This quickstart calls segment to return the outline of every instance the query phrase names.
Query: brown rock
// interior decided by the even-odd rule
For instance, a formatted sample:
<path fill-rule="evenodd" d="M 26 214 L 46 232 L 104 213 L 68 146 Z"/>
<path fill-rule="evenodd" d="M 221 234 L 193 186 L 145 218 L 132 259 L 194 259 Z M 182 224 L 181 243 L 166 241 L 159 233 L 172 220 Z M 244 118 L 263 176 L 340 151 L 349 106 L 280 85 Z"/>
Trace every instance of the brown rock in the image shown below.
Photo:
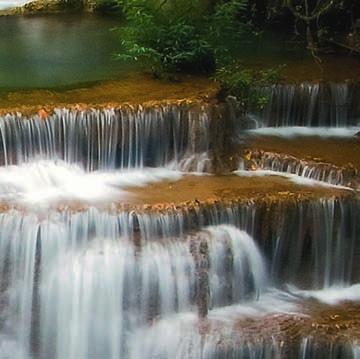
<path fill-rule="evenodd" d="M 48 113 L 45 109 L 42 108 L 42 110 L 41 108 L 38 112 L 38 117 L 39 115 L 40 119 L 45 120 L 47 119 L 49 114 Z"/>

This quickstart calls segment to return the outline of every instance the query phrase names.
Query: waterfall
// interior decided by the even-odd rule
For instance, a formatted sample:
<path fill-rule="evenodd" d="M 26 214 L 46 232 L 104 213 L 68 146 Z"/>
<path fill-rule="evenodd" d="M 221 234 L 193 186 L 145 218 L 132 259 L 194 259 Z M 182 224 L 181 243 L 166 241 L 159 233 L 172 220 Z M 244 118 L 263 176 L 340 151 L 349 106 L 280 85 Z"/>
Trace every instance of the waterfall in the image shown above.
<path fill-rule="evenodd" d="M 209 152 L 196 153 L 198 154 L 191 153 L 185 156 L 179 161 L 172 161 L 166 166 L 171 169 L 185 172 L 202 173 L 214 173 L 213 161 L 209 153 Z"/>
<path fill-rule="evenodd" d="M 272 278 L 278 282 L 289 281 L 314 288 L 321 288 L 337 284 L 346 285 L 359 281 L 359 269 L 356 263 L 360 252 L 360 243 L 357 235 L 359 228 L 356 219 L 359 215 L 359 209 L 357 205 L 350 202 L 345 204 L 340 201 L 328 200 L 320 200 L 311 204 L 301 204 L 281 210 L 277 209 L 275 205 L 271 208 L 272 213 L 266 219 L 259 217 L 256 227 L 260 229 L 258 233 L 263 236 L 264 245 L 270 253 Z M 261 226 L 265 227 L 266 231 L 260 230 Z"/>
<path fill-rule="evenodd" d="M 178 241 L 166 240 L 159 242 L 136 243 L 121 234 L 119 217 L 92 212 L 75 216 L 54 216 L 41 222 L 34 216 L 23 217 L 17 213 L 5 214 L 0 217 L 2 232 L 0 239 L 1 256 L 2 300 L 6 308 L 4 321 L 8 324 L 8 335 L 16 332 L 15 339 L 25 354 L 17 358 L 28 358 L 31 351 L 39 358 L 119 358 L 127 352 L 127 338 L 132 336 L 133 331 L 150 325 L 154 321 L 177 312 L 188 312 L 197 305 L 201 286 L 197 265 L 199 258 L 189 240 Z M 209 260 L 210 271 L 218 272 L 227 266 L 227 258 L 215 253 L 212 242 L 218 247 L 226 235 L 233 246 L 229 250 L 234 259 L 233 269 L 227 269 L 233 284 L 233 296 L 230 302 L 237 302 L 244 297 L 241 290 L 247 286 L 247 277 L 254 277 L 254 287 L 257 292 L 264 286 L 264 264 L 253 241 L 247 234 L 229 226 L 206 228 L 203 235 L 209 234 L 206 240 L 210 258 L 216 258 L 217 264 Z M 210 281 L 210 297 L 214 296 L 214 303 L 221 296 L 220 289 Z M 242 263 L 234 263 L 240 256 Z"/>
<path fill-rule="evenodd" d="M 47 159 L 59 158 L 69 163 L 76 163 L 88 170 L 152 166 L 162 166 L 171 161 L 179 161 L 183 155 L 187 155 L 208 150 L 209 144 L 209 115 L 206 106 L 200 107 L 184 105 L 160 105 L 148 108 L 130 106 L 116 109 L 90 110 L 83 111 L 64 109 L 55 109 L 53 114 L 44 120 L 37 116 L 26 118 L 20 115 L 6 115 L 0 118 L 0 160 L 2 165 L 20 164 L 36 158 Z"/>
<path fill-rule="evenodd" d="M 53 263 L 41 280 L 40 294 L 42 341 L 42 358 L 120 358 L 126 351 L 126 342 L 132 334 L 133 328 L 146 325 L 160 316 L 168 315 L 174 312 L 191 309 L 195 286 L 195 268 L 189 249 L 180 243 L 170 243 L 165 246 L 152 243 L 141 249 L 137 255 L 134 248 L 121 239 L 114 243 L 92 243 L 91 248 L 74 255 L 66 253 Z"/>
<path fill-rule="evenodd" d="M 251 157 L 252 163 L 255 163 L 257 169 L 294 174 L 298 176 L 335 185 L 345 185 L 352 182 L 352 176 L 356 175 L 356 170 L 343 168 L 331 164 L 307 160 L 303 160 L 292 156 L 269 152 L 261 151 L 252 151 Z M 243 169 L 246 168 L 245 161 L 240 158 L 239 168 Z"/>
<path fill-rule="evenodd" d="M 272 280 L 279 283 L 286 281 L 293 282 L 305 287 L 324 288 L 335 284 L 348 285 L 359 280 L 360 273 L 359 260 L 360 256 L 359 225 L 358 220 L 360 213 L 359 201 L 341 201 L 333 199 L 326 199 L 310 202 L 287 204 L 276 203 L 270 204 L 234 204 L 230 206 L 202 207 L 185 212 L 176 210 L 158 214 L 140 213 L 134 213 L 135 230 L 140 230 L 142 238 L 149 238 L 165 236 L 178 236 L 189 230 L 209 225 L 231 224 L 248 232 L 256 241 L 262 250 L 270 266 Z M 220 245 L 218 255 L 226 249 Z"/>
<path fill-rule="evenodd" d="M 329 341 L 334 333 L 332 328 L 329 333 L 323 332 L 317 338 L 313 320 L 306 315 L 302 314 L 295 297 L 278 292 L 265 295 L 257 303 L 251 302 L 217 309 L 210 312 L 207 319 L 199 321 L 197 317 L 191 313 L 181 313 L 161 320 L 152 326 L 136 331 L 130 342 L 130 359 L 167 358 L 177 358 L 194 359 L 198 358 L 219 359 L 239 359 L 252 358 L 257 359 L 308 358 L 312 359 L 325 358 L 345 358 L 356 359 L 358 348 L 357 343 L 345 335 L 334 342 Z"/>
<path fill-rule="evenodd" d="M 190 314 L 183 314 L 180 316 L 162 321 L 152 328 L 145 330 L 141 330 L 131 339 L 130 359 L 140 359 L 161 358 L 168 359 L 172 358 L 179 359 L 196 359 L 200 358 L 213 359 L 243 359 L 247 358 L 262 359 L 268 358 L 275 359 L 280 359 L 281 348 L 279 343 L 262 343 L 260 339 L 257 343 L 246 342 L 237 346 L 231 338 L 231 332 L 227 338 L 222 337 L 221 333 L 201 334 L 196 329 L 196 318 Z M 164 338 L 161 342 L 158 338 Z M 199 323 L 200 327 L 204 324 Z"/>
<path fill-rule="evenodd" d="M 302 343 L 300 352 L 299 359 L 308 358 L 333 359 L 340 358 L 344 358 L 357 359 L 356 347 L 353 343 L 325 344 L 320 342 L 316 342 L 313 338 L 305 338 Z"/>
<path fill-rule="evenodd" d="M 224 225 L 216 227 L 209 227 L 208 231 L 215 240 L 210 241 L 209 250 L 210 273 L 209 271 L 210 290 L 212 301 L 212 306 L 223 306 L 227 304 L 236 303 L 245 298 L 251 293 L 256 297 L 260 296 L 261 291 L 265 288 L 266 272 L 263 258 L 257 249 L 253 240 L 246 232 L 240 233 L 233 227 Z"/>
<path fill-rule="evenodd" d="M 280 84 L 258 89 L 254 92 L 267 99 L 267 101 L 262 109 L 250 108 L 246 117 L 249 123 L 256 123 L 256 127 L 305 126 L 333 126 L 338 127 L 352 125 L 358 125 L 360 117 L 359 96 L 359 85 L 355 83 L 301 83 L 299 84 Z"/>
<path fill-rule="evenodd" d="M 353 353 L 354 359 L 359 359 L 360 357 L 360 346 L 355 344 L 353 347 Z"/>
<path fill-rule="evenodd" d="M 9 359 L 316 359 L 358 359 L 359 353 L 360 221 L 360 203 L 357 192 L 325 184 L 296 182 L 299 192 L 275 190 L 261 197 L 250 185 L 245 197 L 235 191 L 224 200 L 219 199 L 228 189 L 229 174 L 225 171 L 233 139 L 246 124 L 240 121 L 232 128 L 231 107 L 181 103 L 149 106 L 123 106 L 110 109 L 57 109 L 44 120 L 38 116 L 4 115 L 0 119 L 0 358 Z M 278 85 L 260 89 L 270 99 L 262 110 L 251 109 L 247 116 L 262 126 L 340 126 L 357 125 L 359 119 L 358 84 L 340 84 Z M 288 172 L 336 185 L 349 183 L 349 174 L 335 166 L 317 166 L 290 158 L 263 155 L 255 159 L 259 167 Z M 213 176 L 220 187 L 214 189 L 214 198 L 198 199 L 187 179 L 189 172 L 197 176 Z M 159 181 L 170 200 L 161 203 L 148 201 L 140 194 L 156 187 Z M 171 198 L 172 181 L 189 185 L 189 201 Z M 251 173 L 246 171 L 247 179 L 251 182 Z"/>
<path fill-rule="evenodd" d="M 1 233 L 0 238 L 1 301 L 6 309 L 2 313 L 7 335 L 16 334 L 16 339 L 25 354 L 32 351 L 42 358 L 87 358 L 103 356 L 113 358 L 127 350 L 125 346 L 127 335 L 156 319 L 178 312 L 188 312 L 197 305 L 209 295 L 209 308 L 236 303 L 259 297 L 266 288 L 265 284 L 275 283 L 282 278 L 296 284 L 300 274 L 312 283 L 311 288 L 358 281 L 359 245 L 356 235 L 358 223 L 348 226 L 359 207 L 349 204 L 348 208 L 331 201 L 276 212 L 276 221 L 263 215 L 262 209 L 226 208 L 210 216 L 204 212 L 202 218 L 222 218 L 227 212 L 229 221 L 238 213 L 248 214 L 241 220 L 248 229 L 256 222 L 255 228 L 272 227 L 263 233 L 255 231 L 253 235 L 262 251 L 262 256 L 249 235 L 231 226 L 208 227 L 198 233 L 174 241 L 170 238 L 181 234 L 170 231 L 177 228 L 166 220 L 139 214 L 135 222 L 132 214 L 123 213 L 112 215 L 94 209 L 77 213 L 52 213 L 46 218 L 39 219 L 35 214 L 24 215 L 17 211 L 0 214 Z M 202 275 L 198 269 L 200 246 L 205 241 L 207 249 L 205 258 L 209 267 L 206 293 L 196 278 Z M 180 214 L 176 220 L 181 228 L 192 221 L 191 214 Z M 154 229 L 160 229 L 164 239 L 151 240 Z M 263 255 L 270 264 L 270 281 L 265 279 L 266 267 Z M 139 230 L 142 241 L 138 242 L 132 235 Z M 27 354 L 18 358 L 28 358 Z"/>

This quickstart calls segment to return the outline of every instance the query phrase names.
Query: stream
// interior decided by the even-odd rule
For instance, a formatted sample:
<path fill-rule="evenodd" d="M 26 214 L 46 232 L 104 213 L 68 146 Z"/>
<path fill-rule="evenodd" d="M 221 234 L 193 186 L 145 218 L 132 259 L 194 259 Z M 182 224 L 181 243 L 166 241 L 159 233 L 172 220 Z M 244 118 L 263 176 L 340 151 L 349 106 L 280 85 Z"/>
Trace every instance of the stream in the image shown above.
<path fill-rule="evenodd" d="M 272 152 L 243 155 L 237 148 L 255 137 L 304 138 L 339 143 L 339 153 L 343 143 L 352 139 L 351 148 L 359 146 L 353 136 L 360 128 L 360 92 L 358 84 L 349 82 L 305 83 L 294 85 L 280 85 L 256 89 L 270 98 L 262 110 L 253 108 L 240 117 L 232 103 L 164 104 L 144 107 L 125 105 L 102 108 L 56 108 L 44 119 L 39 114 L 27 115 L 12 113 L 0 116 L 0 359 L 360 359 L 360 214 L 358 168 L 346 168 L 350 158 L 327 167 L 324 161 L 293 154 L 290 159 Z M 3 43 L 0 49 L 0 86 L 6 88 L 54 87 L 115 77 L 126 70 L 112 61 L 110 56 L 115 50 L 110 20 L 53 16 L 41 18 L 0 18 L 0 31 Z M 210 188 L 194 191 L 194 183 L 205 180 Z M 204 201 L 202 192 L 207 190 L 212 193 Z"/>

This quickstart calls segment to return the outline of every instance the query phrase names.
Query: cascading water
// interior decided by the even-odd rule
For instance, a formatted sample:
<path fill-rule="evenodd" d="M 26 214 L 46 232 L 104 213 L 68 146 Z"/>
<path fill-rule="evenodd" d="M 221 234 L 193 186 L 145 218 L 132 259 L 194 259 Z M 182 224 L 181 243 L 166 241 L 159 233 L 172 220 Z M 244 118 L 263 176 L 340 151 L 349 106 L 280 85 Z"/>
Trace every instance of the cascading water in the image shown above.
<path fill-rule="evenodd" d="M 178 311 L 189 310 L 193 301 L 195 285 L 195 267 L 188 247 L 180 243 L 170 243 L 165 246 L 153 243 L 145 246 L 137 254 L 135 248 L 122 239 L 113 243 L 111 239 L 99 244 L 97 238 L 86 251 L 74 254 L 63 254 L 55 261 L 41 280 L 39 297 L 41 309 L 40 316 L 41 334 L 41 358 L 116 358 L 123 357 L 127 350 L 126 343 L 135 328 L 148 325 L 159 316 L 168 315 Z"/>
<path fill-rule="evenodd" d="M 199 292 L 199 279 L 196 268 L 197 259 L 188 240 L 179 241 L 149 242 L 137 245 L 129 237 L 121 236 L 121 218 L 117 216 L 105 216 L 98 212 L 76 215 L 54 216 L 39 223 L 35 216 L 21 217 L 19 213 L 3 214 L 1 218 L 2 235 L 0 240 L 1 254 L 2 302 L 5 307 L 3 320 L 6 324 L 6 333 L 19 346 L 19 358 L 28 358 L 32 351 L 37 358 L 118 358 L 126 355 L 128 338 L 135 329 L 148 326 L 156 319 L 178 312 L 186 312 L 196 307 L 197 298 L 203 294 Z M 216 242 L 215 246 L 221 245 L 221 238 L 227 235 L 233 247 L 227 247 L 235 261 L 240 254 L 245 259 L 240 268 L 235 264 L 227 270 L 233 281 L 233 301 L 241 300 L 240 290 L 248 285 L 246 275 L 253 276 L 256 291 L 263 286 L 264 276 L 263 263 L 256 247 L 248 235 L 232 227 L 219 227 L 208 228 L 209 256 L 216 264 L 210 260 L 210 268 L 219 273 L 226 265 L 226 259 L 212 247 L 212 241 Z M 210 281 L 210 294 L 215 303 L 221 296 L 221 288 Z M 245 253 L 239 252 L 241 248 L 247 249 Z"/>
<path fill-rule="evenodd" d="M 258 297 L 265 286 L 265 267 L 264 262 L 254 243 L 252 238 L 244 232 L 241 236 L 234 227 L 221 226 L 217 227 L 209 228 L 210 235 L 216 239 L 209 242 L 209 262 L 210 266 L 209 275 L 209 284 L 212 302 L 212 306 L 223 306 L 227 304 L 236 303 L 247 297 L 251 294 Z"/>
<path fill-rule="evenodd" d="M 360 345 L 359 347 L 356 343 L 354 347 L 353 345 L 353 353 L 354 359 L 359 359 L 360 357 Z"/>
<path fill-rule="evenodd" d="M 89 110 L 83 111 L 63 109 L 57 109 L 48 119 L 44 120 L 37 116 L 25 118 L 19 115 L 7 115 L 0 118 L 1 163 L 6 165 L 23 163 L 38 157 L 42 159 L 51 159 L 58 158 L 70 163 L 78 163 L 88 170 L 135 167 L 152 166 L 162 166 L 171 161 L 179 161 L 183 156 L 208 150 L 209 144 L 209 116 L 207 107 L 201 107 L 182 105 L 161 105 L 149 108 L 137 107 L 125 107 L 117 109 Z"/>
<path fill-rule="evenodd" d="M 261 151 L 252 151 L 251 164 L 256 166 L 257 169 L 277 172 L 289 174 L 293 174 L 297 176 L 302 177 L 335 185 L 345 185 L 351 182 L 351 177 L 345 169 L 326 163 L 320 163 L 313 161 L 308 161 L 299 159 L 293 156 Z M 242 157 L 239 161 L 239 169 L 243 170 L 247 168 L 246 161 Z M 350 172 L 353 174 L 354 170 Z"/>
<path fill-rule="evenodd" d="M 236 358 L 241 359 L 249 358 L 260 359 L 274 358 L 278 359 L 285 358 L 347 358 L 356 359 L 358 347 L 354 341 L 345 339 L 341 342 L 326 342 L 316 337 L 316 332 L 311 329 L 314 325 L 308 315 L 304 315 L 298 301 L 291 294 L 275 291 L 264 295 L 259 301 L 234 305 L 210 311 L 206 320 L 199 321 L 195 314 L 188 313 L 178 314 L 159 321 L 152 327 L 137 331 L 130 342 L 131 350 L 130 359 L 149 358 L 184 358 L 191 359 L 202 358 L 215 359 L 219 358 L 232 359 Z M 164 338 L 163 342 L 156 339 L 160 337 Z M 284 335 L 288 336 L 287 341 L 284 341 Z"/>
<path fill-rule="evenodd" d="M 123 357 L 128 350 L 128 337 L 142 330 L 151 330 L 153 321 L 180 312 L 196 311 L 200 301 L 210 295 L 209 309 L 261 297 L 261 293 L 266 291 L 266 285 L 275 281 L 276 277 L 266 281 L 266 264 L 250 236 L 231 226 L 213 226 L 188 239 L 174 241 L 164 238 L 161 243 L 150 241 L 154 234 L 153 227 L 162 225 L 151 223 L 153 218 L 142 219 L 140 214 L 134 223 L 125 214 L 112 215 L 92 210 L 76 214 L 55 213 L 40 222 L 35 215 L 24 216 L 18 212 L 1 214 L 1 252 L 2 304 L 7 308 L 3 311 L 6 335 L 18 344 L 19 358 L 29 358 L 32 351 L 37 358 L 96 358 L 100 357 L 113 358 Z M 205 279 L 197 269 L 202 243 L 206 243 L 205 257 L 208 268 Z M 330 258 L 316 265 L 318 271 L 335 271 L 336 260 Z M 275 254 L 264 253 L 274 258 L 294 256 L 302 250 L 298 247 L 292 252 L 277 248 Z M 139 229 L 145 242 L 141 243 L 133 242 L 133 233 Z M 332 227 L 327 227 L 324 233 L 318 233 L 313 246 L 325 235 L 328 239 Z M 276 262 L 271 266 L 284 274 L 288 274 L 288 270 Z M 245 349 L 240 345 L 237 351 L 254 350 L 248 342 Z M 208 283 L 208 291 L 204 291 L 199 280 Z M 179 235 L 176 230 L 169 234 L 164 228 L 163 233 L 167 236 Z M 345 255 L 349 261 L 352 248 L 347 248 Z M 321 249 L 327 242 L 319 245 L 313 258 Z M 163 226 L 170 228 L 177 228 L 164 221 Z M 285 238 L 276 236 L 278 246 Z M 242 220 L 253 222 L 251 215 Z M 177 347 L 166 346 L 166 350 L 172 351 Z M 183 214 L 177 221 L 185 223 Z M 294 229 L 291 221 L 287 230 Z M 294 263 L 294 271 L 301 263 Z M 234 209 L 233 214 L 242 212 Z M 241 213 L 253 213 L 249 210 Z M 269 345 L 268 350 L 275 350 Z M 299 223 L 305 220 L 300 218 Z M 138 227 L 139 222 L 144 224 Z"/>
<path fill-rule="evenodd" d="M 333 187 L 322 185 L 330 191 L 326 198 L 302 200 L 288 194 L 287 201 L 267 200 L 201 203 L 194 205 L 171 203 L 166 209 L 156 205 L 144 208 L 114 206 L 131 196 L 128 187 L 146 186 L 159 181 L 180 181 L 187 176 L 186 171 L 211 172 L 216 148 L 217 129 L 208 106 L 166 105 L 149 108 L 127 107 L 111 110 L 57 110 L 45 120 L 38 117 L 23 118 L 19 115 L 7 115 L 0 118 L 0 200 L 8 205 L 0 216 L 0 358 L 12 359 L 246 359 L 324 358 L 355 359 L 359 356 L 358 318 L 360 267 L 360 203 L 356 197 L 332 198 Z M 258 119 L 263 124 L 339 125 L 356 124 L 359 110 L 355 102 L 357 86 L 347 84 L 343 86 L 319 85 L 271 89 L 271 100 Z M 344 324 L 331 314 L 327 323 L 327 310 L 344 315 L 350 309 L 353 317 Z M 304 191 L 309 193 L 317 183 L 303 181 Z M 323 104 L 325 98 L 331 100 L 332 107 L 326 110 Z M 347 328 L 341 336 L 336 326 Z M 62 206 L 75 201 L 75 208 Z M 289 176 L 291 181 L 299 183 L 299 178 Z"/>
<path fill-rule="evenodd" d="M 265 170 L 279 172 L 285 175 L 292 174 L 301 177 L 336 185 L 348 186 L 354 188 L 358 188 L 358 178 L 359 170 L 356 155 L 359 143 L 356 135 L 359 131 L 360 127 L 343 127 L 335 128 L 313 127 L 270 127 L 242 131 L 238 133 L 234 141 L 238 155 L 238 170 Z M 330 157 L 333 151 L 336 151 L 334 160 Z"/>
<path fill-rule="evenodd" d="M 301 346 L 301 350 L 300 354 L 299 359 L 311 357 L 315 358 L 324 359 L 348 358 L 357 359 L 356 349 L 354 349 L 353 343 L 337 344 L 329 344 L 327 345 L 322 343 L 318 343 L 312 338 L 305 338 Z"/>
<path fill-rule="evenodd" d="M 360 108 L 358 103 L 359 89 L 358 83 L 302 83 L 298 84 L 286 85 L 281 84 L 263 88 L 256 90 L 258 94 L 267 99 L 267 101 L 262 109 L 251 108 L 246 117 L 251 126 L 262 127 L 266 127 L 273 126 L 277 127 L 284 126 L 333 126 L 337 127 L 353 125 L 358 125 L 360 117 Z"/>

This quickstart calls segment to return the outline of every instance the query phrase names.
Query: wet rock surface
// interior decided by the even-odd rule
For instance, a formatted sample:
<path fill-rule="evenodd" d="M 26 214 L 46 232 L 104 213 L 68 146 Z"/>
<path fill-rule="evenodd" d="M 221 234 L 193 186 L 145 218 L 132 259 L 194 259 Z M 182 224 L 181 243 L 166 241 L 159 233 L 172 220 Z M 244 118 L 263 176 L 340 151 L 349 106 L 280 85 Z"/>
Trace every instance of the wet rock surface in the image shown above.
<path fill-rule="evenodd" d="M 275 137 L 258 136 L 249 138 L 236 150 L 240 165 L 249 170 L 270 170 L 293 174 L 333 184 L 351 187 L 358 188 L 360 183 L 359 178 L 360 164 L 358 155 L 360 148 L 360 144 L 357 139 L 345 138 L 330 138 L 326 139 L 317 137 L 297 137 L 290 139 Z"/>
<path fill-rule="evenodd" d="M 236 350 L 237 348 L 261 345 L 265 348 L 266 344 L 280 347 L 283 354 L 294 355 L 298 356 L 305 348 L 304 338 L 319 353 L 330 355 L 329 348 L 342 348 L 357 342 L 360 338 L 360 306 L 355 303 L 347 303 L 334 306 L 329 306 L 317 303 L 305 302 L 299 303 L 302 312 L 298 314 L 277 313 L 257 318 L 247 318 L 237 319 L 235 313 L 224 321 L 208 320 L 200 325 L 205 334 L 217 336 L 217 340 L 218 351 Z"/>
<path fill-rule="evenodd" d="M 319 200 L 336 200 L 351 201 L 357 198 L 356 194 L 350 190 L 341 188 L 311 185 L 303 185 L 294 183 L 280 176 L 252 177 L 243 177 L 235 175 L 213 176 L 195 176 L 187 175 L 176 181 L 167 180 L 146 185 L 142 187 L 133 187 L 129 184 L 121 188 L 126 190 L 127 195 L 123 198 L 101 201 L 97 201 L 97 207 L 111 213 L 132 212 L 140 214 L 144 213 L 155 214 L 178 213 L 195 214 L 201 211 L 207 211 L 240 206 L 254 206 L 260 208 L 266 208 L 272 212 L 272 208 L 295 207 L 299 204 L 313 203 Z M 74 199 L 64 200 L 60 199 L 49 205 L 53 210 L 80 212 L 92 207 L 91 201 Z M 2 200 L 0 210 L 4 212 L 14 209 L 25 212 L 29 210 L 25 204 Z"/>

